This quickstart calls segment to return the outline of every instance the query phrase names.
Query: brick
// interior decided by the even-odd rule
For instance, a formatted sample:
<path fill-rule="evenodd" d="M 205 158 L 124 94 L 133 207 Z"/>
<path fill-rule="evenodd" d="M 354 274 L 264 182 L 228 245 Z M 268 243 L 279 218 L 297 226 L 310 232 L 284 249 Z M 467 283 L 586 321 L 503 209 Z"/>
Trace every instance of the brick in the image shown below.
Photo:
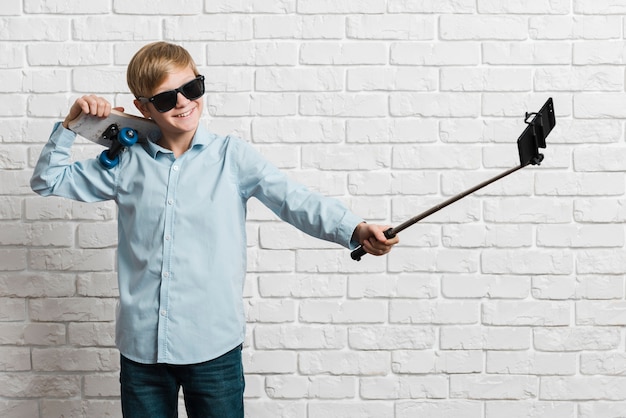
<path fill-rule="evenodd" d="M 466 326 L 453 326 L 441 328 L 440 344 L 440 348 L 444 350 L 528 350 L 531 346 L 531 334 L 529 328 L 517 326 L 513 327 Z"/>
<path fill-rule="evenodd" d="M 612 225 L 574 226 L 558 225 L 542 225 L 537 228 L 537 246 L 554 247 L 584 248 L 587 247 L 623 247 L 624 243 L 624 231 L 616 228 Z"/>
<path fill-rule="evenodd" d="M 354 398 L 355 394 L 355 378 L 349 377 L 324 377 L 326 376 L 314 377 L 280 376 L 271 376 L 266 379 L 265 389 L 269 397 L 273 399 L 347 399 Z"/>
<path fill-rule="evenodd" d="M 626 304 L 622 301 L 581 301 L 576 303 L 576 324 L 586 326 L 623 326 L 626 322 Z"/>
<path fill-rule="evenodd" d="M 212 94 L 207 99 L 207 105 L 211 116 L 290 116 L 297 114 L 297 95 L 288 93 L 257 94 L 253 95 L 240 93 L 231 93 L 229 94 Z"/>
<path fill-rule="evenodd" d="M 564 418 L 573 418 L 578 417 L 575 403 L 571 402 L 553 402 L 531 401 L 497 401 L 486 403 L 486 418 L 495 418 L 505 416 L 511 418 L 537 418 L 541 417 Z"/>
<path fill-rule="evenodd" d="M 387 316 L 387 308 L 385 303 L 376 301 L 347 301 L 343 302 L 327 301 L 307 300 L 300 303 L 298 317 L 300 322 L 311 323 L 342 323 L 346 324 L 357 323 L 383 323 Z"/>
<path fill-rule="evenodd" d="M 388 276 L 377 275 L 355 275 L 348 278 L 348 296 L 352 298 L 393 298 L 397 297 L 421 299 L 428 299 L 437 297 L 439 286 L 439 280 L 435 277 L 416 275 Z"/>
<path fill-rule="evenodd" d="M 177 41 L 196 41 L 200 40 L 207 41 L 239 41 L 252 39 L 252 18 L 245 16 L 241 17 L 235 16 L 200 15 L 196 16 L 191 16 L 175 17 L 164 22 L 163 34 L 166 40 Z M 154 20 L 154 22 L 160 22 L 160 20 Z"/>
<path fill-rule="evenodd" d="M 394 409 L 392 404 L 375 401 L 363 401 L 358 403 L 321 402 L 317 403 L 312 403 L 309 407 L 309 418 L 337 418 L 351 416 L 365 418 L 394 418 Z"/>
<path fill-rule="evenodd" d="M 542 302 L 499 301 L 486 303 L 482 305 L 482 323 L 486 325 L 499 326 L 565 326 L 570 325 L 570 318 L 571 310 L 570 305 L 566 302 Z"/>
<path fill-rule="evenodd" d="M 66 41 L 70 40 L 70 20 L 60 17 L 21 17 L 10 17 L 0 19 L 0 37 L 5 41 Z"/>
<path fill-rule="evenodd" d="M 66 372 L 89 371 L 114 371 L 119 369 L 119 353 L 116 349 L 94 348 L 46 348 L 42 349 L 33 349 L 32 357 L 34 371 L 43 372 Z"/>
<path fill-rule="evenodd" d="M 338 350 L 347 347 L 347 333 L 345 329 L 334 326 L 320 325 L 311 325 L 303 326 L 283 324 L 270 325 L 262 324 L 258 324 L 254 329 L 254 339 L 255 347 L 260 350 L 330 350 L 334 349 Z"/>
<path fill-rule="evenodd" d="M 75 40 L 86 41 L 149 41 L 158 39 L 161 33 L 161 21 L 147 17 L 115 15 L 103 15 L 101 16 L 87 16 L 81 19 L 74 20 L 72 27 L 72 36 Z M 108 31 L 94 31 L 93 28 L 106 27 Z M 139 26 L 142 30 L 140 31 L 136 30 Z"/>
<path fill-rule="evenodd" d="M 348 339 L 350 347 L 357 350 L 384 350 L 407 349 L 421 349 L 432 348 L 435 344 L 436 337 L 434 328 L 428 327 L 418 328 L 412 327 L 410 333 L 406 326 L 394 326 L 387 325 L 383 326 L 355 326 L 350 328 L 348 332 Z"/>
<path fill-rule="evenodd" d="M 333 42 L 325 43 L 316 42 L 314 43 L 303 43 L 299 50 L 299 60 L 300 64 L 311 65 L 364 65 L 387 64 L 388 47 L 383 43 L 379 42 L 370 42 L 348 43 Z"/>
<path fill-rule="evenodd" d="M 66 398 L 80 396 L 81 390 L 81 377 L 70 375 L 54 375 L 19 373 L 4 373 L 0 375 L 0 382 L 3 382 L 0 386 L 0 396 L 14 398 Z"/>
<path fill-rule="evenodd" d="M 115 397 L 119 397 L 120 390 L 119 373 L 97 373 L 99 374 L 89 375 L 84 377 L 84 388 L 85 396 L 90 398 Z"/>
<path fill-rule="evenodd" d="M 390 49 L 390 63 L 394 65 L 448 66 L 471 65 L 476 65 L 480 63 L 480 53 L 481 47 L 479 43 L 475 42 L 462 43 L 463 45 L 452 43 L 442 43 L 430 42 L 410 43 L 400 42 L 398 43 L 392 43 Z"/>
<path fill-rule="evenodd" d="M 37 400 L 27 401 L 22 401 L 4 400 L 0 402 L 0 413 L 3 417 L 8 418 L 36 417 L 39 413 L 39 406 Z"/>
<path fill-rule="evenodd" d="M 486 372 L 491 374 L 532 375 L 548 375 L 552 376 L 557 375 L 574 376 L 577 372 L 577 355 L 570 353 L 539 353 L 517 352 L 494 352 L 487 353 Z"/>
<path fill-rule="evenodd" d="M 88 322 L 86 323 L 71 323 L 68 328 L 69 343 L 75 346 L 84 347 L 115 347 L 115 324 L 106 322 L 104 323 L 94 323 Z"/>
<path fill-rule="evenodd" d="M 462 93 L 398 93 L 390 96 L 390 115 L 398 117 L 418 116 L 423 117 L 475 117 L 479 115 L 480 111 L 480 97 L 474 93 Z"/>
<path fill-rule="evenodd" d="M 106 248 L 115 247 L 118 241 L 117 236 L 117 228 L 115 224 L 111 223 L 91 223 L 87 224 L 79 225 L 77 232 L 78 232 L 78 237 L 77 244 L 79 248 Z"/>
<path fill-rule="evenodd" d="M 102 14 L 110 12 L 110 2 L 106 0 L 94 0 L 88 5 L 83 2 L 75 0 L 49 0 L 45 1 L 29 0 L 24 1 L 24 10 L 26 13 L 39 14 L 57 14 L 61 15 L 82 14 Z"/>
<path fill-rule="evenodd" d="M 480 373 L 484 370 L 484 357 L 483 352 L 478 350 L 438 351 L 416 351 L 397 350 L 392 353 L 392 364 L 393 372 L 397 374 L 457 374 Z"/>
<path fill-rule="evenodd" d="M 509 41 L 516 40 L 521 41 L 527 39 L 528 35 L 527 24 L 526 18 L 515 16 L 483 16 L 473 15 L 469 16 L 461 15 L 445 15 L 440 18 L 439 25 L 440 37 L 444 40 L 490 40 Z"/>
<path fill-rule="evenodd" d="M 530 278 L 526 277 L 501 275 L 495 275 L 491 276 L 487 275 L 474 276 L 460 275 L 444 275 L 441 280 L 441 291 L 443 296 L 447 298 L 483 298 L 524 299 L 528 297 L 530 285 Z"/>
<path fill-rule="evenodd" d="M 296 0 L 280 0 L 276 1 L 272 0 L 265 0 L 261 1 L 255 0 L 241 0 L 237 1 L 223 0 L 215 0 L 205 4 L 205 11 L 209 13 L 291 13 L 295 12 L 296 6 Z"/>
<path fill-rule="evenodd" d="M 50 274 L 9 273 L 0 273 L 0 296 L 29 298 L 36 297 L 52 297 L 73 296 L 76 290 L 75 279 L 74 275 Z"/>
<path fill-rule="evenodd" d="M 293 374 L 296 370 L 297 354 L 292 351 L 258 351 L 254 352 L 248 351 L 243 351 L 243 361 L 245 372 L 255 374 L 261 373 L 284 374 Z"/>
<path fill-rule="evenodd" d="M 555 1 L 551 0 L 543 0 L 534 2 L 531 4 L 522 4 L 513 0 L 502 1 L 490 0 L 478 0 L 478 12 L 486 14 L 568 14 L 570 11 L 570 2 L 567 0 L 559 0 Z"/>
<path fill-rule="evenodd" d="M 296 307 L 294 301 L 274 299 L 272 300 L 251 301 L 247 303 L 247 315 L 246 319 L 250 323 L 260 322 L 265 323 L 277 323 L 294 322 L 296 315 Z"/>
<path fill-rule="evenodd" d="M 436 90 L 439 75 L 437 71 L 429 68 L 413 67 L 401 67 L 393 68 L 370 67 L 366 68 L 360 68 L 348 69 L 347 74 L 347 90 L 352 91 L 432 91 Z"/>
<path fill-rule="evenodd" d="M 440 71 L 440 91 L 447 91 L 470 92 L 496 91 L 518 91 L 523 92 L 532 90 L 531 75 L 531 71 L 526 69 L 503 69 L 495 68 L 481 69 L 455 67 L 451 68 L 442 68 Z"/>
<path fill-rule="evenodd" d="M 111 299 L 83 298 L 45 298 L 43 299 L 33 299 L 29 301 L 29 312 L 31 320 L 41 322 L 64 321 L 90 322 L 107 321 L 112 321 L 115 317 L 116 300 Z"/>
<path fill-rule="evenodd" d="M 621 20 L 616 17 L 594 16 L 574 16 L 573 18 L 568 16 L 540 16 L 536 17 L 531 17 L 529 21 L 529 32 L 532 39 L 545 40 L 591 39 L 589 40 L 602 39 L 621 39 Z"/>
<path fill-rule="evenodd" d="M 574 2 L 574 10 L 576 13 L 587 14 L 623 14 L 626 10 L 626 6 L 621 2 L 617 0 L 600 0 L 596 1 L 592 0 L 582 0 Z"/>
<path fill-rule="evenodd" d="M 624 87 L 624 81 L 621 72 L 616 68 L 612 67 L 590 66 L 567 69 L 561 68 L 552 68 L 538 69 L 534 75 L 534 87 L 536 91 L 623 91 Z"/>
<path fill-rule="evenodd" d="M 346 287 L 346 277 L 342 275 L 299 275 L 295 276 L 291 275 L 287 276 L 281 275 L 264 274 L 259 277 L 259 295 L 265 298 L 283 297 L 306 298 L 319 298 L 340 297 L 344 295 Z"/>
<path fill-rule="evenodd" d="M 626 62 L 626 44 L 622 41 L 609 40 L 597 41 L 589 40 L 574 44 L 573 50 L 573 64 L 580 65 L 599 65 L 618 64 Z"/>
<path fill-rule="evenodd" d="M 456 302 L 434 301 L 391 301 L 390 306 L 389 319 L 390 323 L 415 324 L 453 325 L 460 324 L 475 324 L 479 322 L 479 304 L 475 302 Z M 449 308 L 454 304 L 454 309 Z"/>
<path fill-rule="evenodd" d="M 541 380 L 541 386 L 539 395 L 541 400 L 566 401 L 583 401 L 597 399 L 602 399 L 608 401 L 624 401 L 626 397 L 624 390 L 626 389 L 626 378 L 622 377 L 543 377 Z"/>
<path fill-rule="evenodd" d="M 4 249 L 0 248 L 0 267 L 1 265 L 0 271 L 21 271 L 27 268 L 27 251 L 24 249 Z"/>
<path fill-rule="evenodd" d="M 583 375 L 595 375 L 618 376 L 623 376 L 626 372 L 626 356 L 621 353 L 584 353 L 581 355 L 580 370 Z"/>
<path fill-rule="evenodd" d="M 355 121 L 351 120 L 347 120 L 347 142 L 370 143 L 434 142 L 437 136 L 437 124 L 432 120 L 394 119 L 371 118 L 373 119 Z"/>
<path fill-rule="evenodd" d="M 232 66 L 240 65 L 261 66 L 292 66 L 296 64 L 298 59 L 298 52 L 297 47 L 293 43 L 281 42 L 213 42 L 207 45 L 207 64 L 213 66 L 221 66 L 225 65 Z"/>
<path fill-rule="evenodd" d="M 472 0 L 461 0 L 453 2 L 442 2 L 434 0 L 422 1 L 424 0 L 389 0 L 388 3 L 389 12 L 394 13 L 471 13 L 476 12 L 476 2 Z"/>
<path fill-rule="evenodd" d="M 388 112 L 386 96 L 380 94 L 372 93 L 368 94 L 340 93 L 312 93 L 300 95 L 299 113 L 306 116 L 347 117 L 355 117 L 366 118 L 387 116 Z"/>
<path fill-rule="evenodd" d="M 135 1 L 131 3 L 118 0 L 113 0 L 113 12 L 120 14 L 143 15 L 194 15 L 201 14 L 203 7 L 203 0 L 184 0 L 174 3 L 155 3 L 148 0 L 143 0 Z"/>
<path fill-rule="evenodd" d="M 495 65 L 570 65 L 572 62 L 572 47 L 568 47 L 559 42 L 554 42 L 546 41 L 544 42 L 523 43 L 513 42 L 508 42 L 486 43 L 482 45 L 483 58 L 484 64 Z"/>
<path fill-rule="evenodd" d="M 39 346 L 54 346 L 61 345 L 66 343 L 66 329 L 65 325 L 59 324 L 18 323 L 10 324 L 6 323 L 2 325 L 2 333 L 0 336 L 0 345 L 11 345 L 26 346 L 30 345 Z"/>
<path fill-rule="evenodd" d="M 592 250 L 582 251 L 577 257 L 577 263 L 576 267 L 579 274 L 622 274 L 626 273 L 626 263 L 621 257 L 624 255 L 622 250 L 612 250 L 608 249 Z"/>
<path fill-rule="evenodd" d="M 448 380 L 446 376 L 411 376 L 389 377 L 370 377 L 361 379 L 360 384 L 360 393 L 362 399 L 369 400 L 388 400 L 411 399 L 443 399 L 447 397 L 448 391 Z"/>
<path fill-rule="evenodd" d="M 435 32 L 435 23 L 434 18 L 408 14 L 406 15 L 372 15 L 350 16 L 347 19 L 347 37 L 350 39 L 359 39 L 400 40 L 433 40 Z"/>
<path fill-rule="evenodd" d="M 538 395 L 539 389 L 538 379 L 530 376 L 493 376 L 454 375 L 450 377 L 450 396 L 454 398 L 486 400 L 527 399 L 533 399 Z"/>
<path fill-rule="evenodd" d="M 450 400 L 445 402 L 427 401 L 422 400 L 420 401 L 406 401 L 397 403 L 395 418 L 412 418 L 416 417 L 443 418 L 451 417 L 460 418 L 469 418 L 479 416 L 483 413 L 483 408 L 482 403 L 468 401 Z"/>
<path fill-rule="evenodd" d="M 0 372 L 10 372 L 31 371 L 31 358 L 30 349 L 22 347 L 17 348 L 11 347 L 0 347 Z"/>
<path fill-rule="evenodd" d="M 20 15 L 22 10 L 22 3 L 18 0 L 9 0 L 4 2 L 0 8 L 0 15 L 5 16 L 16 15 Z"/>
<path fill-rule="evenodd" d="M 303 142 L 310 143 L 335 143 L 343 141 L 346 135 L 344 122 L 337 120 L 332 120 L 312 118 L 301 119 L 285 118 L 262 118 L 264 119 L 252 121 L 252 129 L 254 142 L 259 144 L 272 143 L 299 143 Z"/>
<path fill-rule="evenodd" d="M 324 352 L 314 351 L 306 351 L 299 354 L 298 366 L 299 372 L 305 375 L 319 375 L 319 374 L 364 376 L 385 375 L 390 371 L 389 365 L 390 353 L 381 351 L 363 352 L 328 351 Z"/>
<path fill-rule="evenodd" d="M 581 403 L 579 407 L 579 418 L 605 418 L 618 417 L 622 414 L 626 407 L 626 402 L 604 402 L 600 401 L 598 402 L 591 402 Z"/>
<path fill-rule="evenodd" d="M 323 14 L 331 14 L 335 13 L 340 14 L 381 13 L 385 12 L 385 0 L 341 0 L 337 1 L 329 0 L 300 0 L 297 4 L 297 12 L 306 14 L 310 13 Z"/>
<path fill-rule="evenodd" d="M 603 327 L 598 328 L 578 326 L 571 328 L 537 328 L 533 331 L 534 335 L 535 348 L 540 351 L 557 352 L 565 352 L 609 350 L 615 349 L 620 345 L 621 337 L 619 328 Z"/>
<path fill-rule="evenodd" d="M 278 68 L 261 68 L 256 71 L 255 80 L 255 86 L 257 91 L 279 92 L 292 91 L 342 91 L 344 87 L 344 75 L 343 71 L 339 69 L 313 68 L 282 69 Z"/>

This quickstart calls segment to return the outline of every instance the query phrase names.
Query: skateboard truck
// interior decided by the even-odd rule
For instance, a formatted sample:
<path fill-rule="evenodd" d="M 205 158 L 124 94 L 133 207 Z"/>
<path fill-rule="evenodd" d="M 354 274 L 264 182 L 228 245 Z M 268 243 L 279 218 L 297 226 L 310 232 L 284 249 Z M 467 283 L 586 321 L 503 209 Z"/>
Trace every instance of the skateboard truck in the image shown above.
<path fill-rule="evenodd" d="M 517 141 L 520 165 L 504 172 L 496 176 L 441 203 L 418 215 L 393 228 L 388 229 L 383 233 L 387 239 L 395 238 L 396 234 L 453 203 L 479 190 L 488 185 L 509 175 L 523 168 L 528 165 L 540 165 L 544 157 L 543 154 L 539 153 L 539 148 L 546 148 L 546 138 L 556 124 L 553 102 L 552 98 L 549 98 L 538 113 L 525 113 L 524 121 L 527 125 L 525 129 Z M 361 245 L 350 254 L 353 260 L 360 261 L 361 257 L 367 253 Z"/>
<path fill-rule="evenodd" d="M 118 125 L 114 123 L 109 126 L 102 134 L 102 139 L 111 143 L 110 147 L 99 155 L 98 160 L 105 169 L 110 169 L 116 166 L 119 162 L 119 155 L 125 148 L 133 145 L 137 142 L 138 136 L 135 130 L 127 127 L 120 129 Z"/>

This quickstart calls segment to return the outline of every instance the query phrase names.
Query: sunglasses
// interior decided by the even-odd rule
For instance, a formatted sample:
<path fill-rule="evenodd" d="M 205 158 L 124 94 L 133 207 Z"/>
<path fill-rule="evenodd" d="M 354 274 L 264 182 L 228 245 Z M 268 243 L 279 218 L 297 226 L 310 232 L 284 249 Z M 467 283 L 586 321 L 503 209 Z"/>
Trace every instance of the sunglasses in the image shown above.
<path fill-rule="evenodd" d="M 180 93 L 189 100 L 195 100 L 201 97 L 205 92 L 205 86 L 204 82 L 205 78 L 203 75 L 198 75 L 196 78 L 176 89 L 163 92 L 155 95 L 149 98 L 140 97 L 138 100 L 152 103 L 158 112 L 163 113 L 171 110 L 176 106 L 178 93 Z"/>

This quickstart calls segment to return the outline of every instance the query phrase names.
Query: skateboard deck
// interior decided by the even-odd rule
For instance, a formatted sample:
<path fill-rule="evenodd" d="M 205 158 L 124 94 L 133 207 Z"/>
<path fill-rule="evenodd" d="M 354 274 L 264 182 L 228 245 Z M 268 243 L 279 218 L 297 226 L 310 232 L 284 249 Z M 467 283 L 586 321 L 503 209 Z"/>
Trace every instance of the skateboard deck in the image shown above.
<path fill-rule="evenodd" d="M 136 131 L 139 141 L 151 140 L 154 141 L 158 140 L 160 136 L 160 130 L 156 124 L 152 120 L 124 113 L 113 109 L 107 118 L 102 118 L 82 113 L 80 117 L 69 123 L 69 129 L 82 137 L 91 141 L 107 147 L 111 146 L 112 140 L 103 136 L 103 133 L 113 124 L 117 124 L 119 129 L 126 128 L 130 128 Z"/>

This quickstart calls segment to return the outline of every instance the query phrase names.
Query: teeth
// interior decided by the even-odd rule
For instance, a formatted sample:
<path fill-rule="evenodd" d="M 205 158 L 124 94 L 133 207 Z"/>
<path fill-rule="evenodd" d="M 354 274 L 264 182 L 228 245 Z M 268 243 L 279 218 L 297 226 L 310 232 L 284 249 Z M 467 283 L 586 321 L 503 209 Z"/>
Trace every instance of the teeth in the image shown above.
<path fill-rule="evenodd" d="M 192 110 L 189 111 L 178 115 L 176 116 L 178 117 L 182 117 L 180 118 L 188 116 L 192 113 Z"/>

